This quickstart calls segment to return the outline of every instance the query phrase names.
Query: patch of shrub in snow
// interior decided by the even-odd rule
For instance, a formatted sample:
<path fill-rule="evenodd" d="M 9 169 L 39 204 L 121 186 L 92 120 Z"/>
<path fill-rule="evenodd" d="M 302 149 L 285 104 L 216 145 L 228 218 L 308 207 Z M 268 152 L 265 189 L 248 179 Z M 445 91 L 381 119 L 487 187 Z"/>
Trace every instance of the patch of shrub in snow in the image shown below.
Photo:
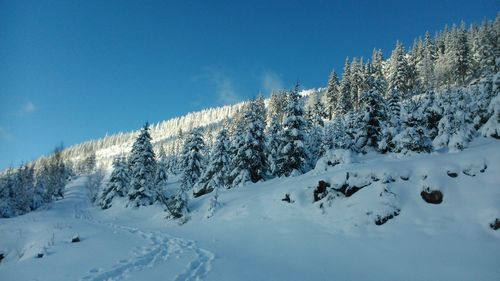
<path fill-rule="evenodd" d="M 345 164 L 356 163 L 355 158 L 351 151 L 352 150 L 340 149 L 330 150 L 326 151 L 325 156 L 321 157 L 317 162 L 315 167 L 315 171 L 320 172 L 328 171 L 328 167 L 333 167 L 340 164 Z"/>

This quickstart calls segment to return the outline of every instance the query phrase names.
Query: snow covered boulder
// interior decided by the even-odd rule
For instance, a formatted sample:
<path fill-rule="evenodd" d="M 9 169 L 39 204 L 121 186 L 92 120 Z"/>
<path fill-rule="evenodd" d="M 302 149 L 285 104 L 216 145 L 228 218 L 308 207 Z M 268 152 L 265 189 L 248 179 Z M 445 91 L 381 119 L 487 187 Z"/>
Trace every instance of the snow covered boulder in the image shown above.
<path fill-rule="evenodd" d="M 333 189 L 338 192 L 342 193 L 345 197 L 349 197 L 363 188 L 372 184 L 372 182 L 371 175 L 365 177 L 359 176 L 355 173 L 352 173 L 352 176 L 349 172 L 347 173 L 346 174 L 346 181 L 343 183 L 339 185 L 334 186 Z"/>
<path fill-rule="evenodd" d="M 381 225 L 385 224 L 388 220 L 392 219 L 397 216 L 399 215 L 400 211 L 401 210 L 397 209 L 395 211 L 384 216 L 377 215 L 375 222 L 376 225 Z"/>
<path fill-rule="evenodd" d="M 72 243 L 77 243 L 81 241 L 81 240 L 79 236 L 80 235 L 76 235 L 72 237 L 71 242 Z"/>
<path fill-rule="evenodd" d="M 410 178 L 410 171 L 406 170 L 402 170 L 404 171 L 401 171 L 399 175 L 401 180 L 406 181 L 408 181 Z"/>
<path fill-rule="evenodd" d="M 421 192 L 421 196 L 424 201 L 430 204 L 438 204 L 442 203 L 443 199 L 443 195 L 441 191 L 437 190 L 429 190 L 431 189 L 427 187 Z"/>
<path fill-rule="evenodd" d="M 339 164 L 347 164 L 355 162 L 351 151 L 350 150 L 342 149 L 336 149 L 334 150 L 329 150 L 325 152 L 325 156 L 324 156 L 317 161 L 315 168 L 316 171 L 326 171 L 329 167 L 333 167 Z"/>
<path fill-rule="evenodd" d="M 318 183 L 318 185 L 315 189 L 313 193 L 314 197 L 314 202 L 316 202 L 326 197 L 328 193 L 327 188 L 331 186 L 330 185 L 329 183 L 322 180 L 321 179 Z"/>
<path fill-rule="evenodd" d="M 454 178 L 458 177 L 458 173 L 456 171 L 452 170 L 447 170 L 447 172 L 446 172 L 449 177 Z"/>
<path fill-rule="evenodd" d="M 477 175 L 479 173 L 483 173 L 485 172 L 487 167 L 485 163 L 481 163 L 479 164 L 470 164 L 465 167 L 462 172 L 464 174 L 468 176 L 473 177 Z"/>

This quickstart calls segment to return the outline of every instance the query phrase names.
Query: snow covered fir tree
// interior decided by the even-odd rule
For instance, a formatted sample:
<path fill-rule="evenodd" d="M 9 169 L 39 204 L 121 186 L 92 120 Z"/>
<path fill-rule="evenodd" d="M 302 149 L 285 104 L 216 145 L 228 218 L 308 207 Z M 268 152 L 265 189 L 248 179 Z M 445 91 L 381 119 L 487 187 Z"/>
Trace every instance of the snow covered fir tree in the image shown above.
<path fill-rule="evenodd" d="M 154 201 L 156 194 L 155 177 L 157 169 L 157 164 L 155 155 L 151 141 L 151 137 L 149 133 L 149 124 L 146 122 L 140 133 L 133 145 L 130 154 L 129 164 L 130 168 L 130 186 L 128 194 L 130 205 L 137 207 L 147 205 L 151 205 Z"/>
<path fill-rule="evenodd" d="M 419 223 L 408 222 L 407 212 L 425 223 L 435 213 L 419 210 L 445 202 L 450 198 L 470 198 L 475 202 L 481 200 L 474 190 L 455 194 L 452 186 L 484 184 L 491 187 L 500 179 L 491 172 L 500 170 L 497 159 L 500 135 L 500 17 L 499 13 L 494 20 L 468 26 L 462 22 L 435 33 L 427 32 L 406 47 L 402 41 L 395 42 L 394 48 L 385 58 L 382 50 L 374 49 L 370 57 L 345 58 L 343 69 L 324 74 L 325 87 L 314 89 L 302 89 L 299 83 L 288 89 L 277 89 L 243 102 L 204 110 L 151 125 L 147 123 L 138 131 L 116 134 L 64 148 L 60 145 L 49 155 L 0 172 L 0 218 L 9 218 L 57 209 L 67 195 L 76 196 L 73 187 L 84 186 L 91 199 L 89 208 L 98 208 L 103 217 L 81 214 L 65 214 L 93 225 L 122 214 L 160 221 L 181 234 L 193 224 L 199 233 L 207 230 L 204 245 L 218 244 L 228 233 L 209 227 L 211 223 L 239 222 L 229 228 L 240 235 L 248 220 L 251 227 L 280 216 L 285 220 L 264 231 L 273 237 L 288 232 L 277 228 L 294 221 L 294 216 L 309 219 L 332 232 L 348 233 L 365 227 L 386 225 L 398 219 L 407 219 L 405 226 Z M 121 227 L 110 219 L 105 227 L 125 237 L 137 235 L 151 242 L 151 249 L 136 247 L 145 254 L 133 264 L 142 268 L 142 262 L 157 265 L 161 255 L 182 255 L 169 248 L 190 249 L 199 260 L 190 262 L 192 267 L 215 259 L 193 242 L 177 240 L 159 231 L 147 233 L 132 227 Z M 491 202 L 498 192 L 490 190 L 481 194 L 491 196 L 485 203 L 490 209 L 472 215 L 459 211 L 469 223 L 478 218 L 484 231 L 500 229 L 497 201 Z M 55 243 L 43 237 L 45 245 L 38 250 L 47 255 Z M 180 275 L 176 280 L 198 280 L 197 276 Z M 496 232 L 487 243 L 498 243 Z M 75 205 L 69 212 L 81 211 L 81 205 Z M 454 222 L 460 220 L 448 213 L 446 218 Z M 65 224 L 56 222 L 54 228 L 65 228 Z M 99 268 L 91 275 L 98 281 Z M 462 227 L 450 228 L 461 232 Z M 441 216 L 438 222 L 447 223 Z M 296 231 L 301 227 L 289 226 Z M 254 221 L 247 217 L 258 216 Z"/>

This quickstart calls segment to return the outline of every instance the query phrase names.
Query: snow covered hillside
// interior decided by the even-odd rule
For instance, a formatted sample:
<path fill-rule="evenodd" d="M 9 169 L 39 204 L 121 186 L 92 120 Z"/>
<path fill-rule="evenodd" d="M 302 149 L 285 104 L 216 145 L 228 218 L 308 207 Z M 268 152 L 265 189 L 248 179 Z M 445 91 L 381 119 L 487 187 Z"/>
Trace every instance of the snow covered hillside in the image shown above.
<path fill-rule="evenodd" d="M 500 80 L 500 18 L 467 28 L 462 24 L 416 41 L 408 52 L 400 41 L 387 60 L 380 50 L 374 50 L 372 58 L 346 60 L 341 79 L 332 71 L 326 88 L 301 92 L 298 82 L 293 89 L 273 91 L 268 100 L 261 96 L 232 106 L 210 109 L 151 126 L 147 122 L 139 132 L 113 135 L 67 148 L 59 147 L 49 156 L 0 172 L 0 280 L 382 280 L 500 280 Z"/>
<path fill-rule="evenodd" d="M 500 280 L 500 233 L 490 227 L 500 215 L 499 160 L 500 142 L 493 139 L 475 139 L 466 150 L 455 153 L 418 154 L 413 156 L 369 154 L 362 155 L 340 150 L 333 151 L 319 161 L 315 169 L 301 176 L 274 179 L 229 190 L 219 190 L 216 198 L 214 193 L 189 200 L 190 220 L 181 226 L 175 220 L 167 220 L 160 204 L 145 208 L 125 208 L 126 200 L 118 199 L 112 207 L 104 211 L 90 204 L 85 175 L 74 180 L 65 187 L 65 198 L 25 215 L 0 220 L 0 251 L 4 257 L 0 264 L 0 280 L 316 280 Z M 180 183 L 172 176 L 166 187 L 174 190 Z M 426 196 L 437 190 L 443 196 Z M 422 198 L 439 199 L 432 204 Z M 81 242 L 72 243 L 76 235 Z"/>

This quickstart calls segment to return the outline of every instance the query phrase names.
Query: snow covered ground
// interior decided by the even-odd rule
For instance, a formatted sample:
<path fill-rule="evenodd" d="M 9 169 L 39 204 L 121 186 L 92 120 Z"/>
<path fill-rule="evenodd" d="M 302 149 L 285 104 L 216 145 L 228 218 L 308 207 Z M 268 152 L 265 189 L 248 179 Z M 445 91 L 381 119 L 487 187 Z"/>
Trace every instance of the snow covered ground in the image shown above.
<path fill-rule="evenodd" d="M 411 156 L 369 154 L 362 156 L 339 153 L 320 163 L 315 170 L 302 176 L 271 180 L 230 190 L 219 191 L 218 206 L 213 214 L 207 211 L 214 194 L 209 194 L 190 201 L 190 220 L 182 225 L 166 219 L 161 206 L 133 209 L 117 204 L 105 211 L 90 205 L 83 176 L 67 185 L 65 198 L 46 208 L 18 217 L 0 220 L 0 250 L 5 256 L 0 265 L 0 280 L 279 280 L 500 280 L 500 230 L 494 231 L 489 226 L 500 214 L 500 142 L 489 139 L 477 139 L 463 152 L 426 154 Z M 333 186 L 364 187 L 348 197 L 330 190 L 323 199 L 313 203 L 313 191 L 321 179 Z M 442 191 L 444 201 L 440 204 L 428 204 L 421 198 L 421 191 L 425 189 Z M 374 221 L 390 217 L 383 225 L 376 225 Z M 74 235 L 79 235 L 81 242 L 70 243 Z M 328 160 L 341 162 L 334 166 L 326 164 Z M 170 186 L 175 187 L 178 183 L 172 178 Z M 282 200 L 289 193 L 290 203 Z M 35 258 L 40 253 L 45 255 L 41 258 Z"/>

